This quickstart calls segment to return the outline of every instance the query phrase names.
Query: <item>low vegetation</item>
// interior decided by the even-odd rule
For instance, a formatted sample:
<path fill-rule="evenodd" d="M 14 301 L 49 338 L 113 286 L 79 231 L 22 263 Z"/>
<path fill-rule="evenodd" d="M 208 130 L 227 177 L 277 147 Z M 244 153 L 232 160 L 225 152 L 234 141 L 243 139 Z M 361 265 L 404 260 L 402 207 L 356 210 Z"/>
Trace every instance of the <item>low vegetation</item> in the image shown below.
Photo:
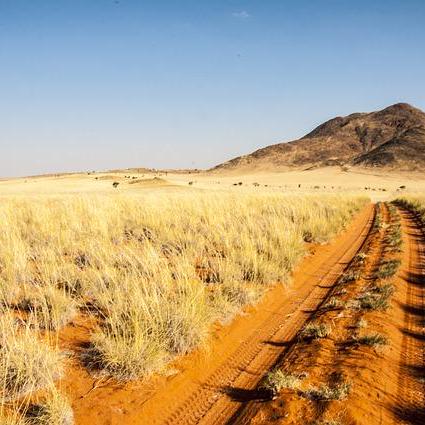
<path fill-rule="evenodd" d="M 348 396 L 350 392 L 351 388 L 351 383 L 343 381 L 332 385 L 321 384 L 319 387 L 312 386 L 307 390 L 303 392 L 304 396 L 313 400 L 325 401 L 338 400 L 345 400 Z"/>
<path fill-rule="evenodd" d="M 372 333 L 374 334 L 370 334 L 356 337 L 353 339 L 353 343 L 363 345 L 371 346 L 375 347 L 378 346 L 387 345 L 388 343 L 388 338 L 385 336 L 381 334 L 377 333 Z"/>
<path fill-rule="evenodd" d="M 28 425 L 72 425 L 74 422 L 74 415 L 70 403 L 62 394 L 55 390 L 54 389 L 50 395 L 41 402 L 29 407 L 25 414 L 25 423 Z"/>
<path fill-rule="evenodd" d="M 425 198 L 423 194 L 417 195 L 403 196 L 394 200 L 394 204 L 402 207 L 415 213 L 418 219 L 425 225 Z"/>
<path fill-rule="evenodd" d="M 245 306 L 257 302 L 271 284 L 288 282 L 289 273 L 306 252 L 305 235 L 314 243 L 323 243 L 341 230 L 368 200 L 356 196 L 316 195 L 292 196 L 248 193 L 188 194 L 129 196 L 118 192 L 111 196 L 63 196 L 34 199 L 4 199 L 0 207 L 0 303 L 2 307 L 0 357 L 1 406 L 6 406 L 8 401 L 40 389 L 54 388 L 55 382 L 63 373 L 64 356 L 57 349 L 56 332 L 81 316 L 87 316 L 93 324 L 90 344 L 82 356 L 83 363 L 91 370 L 122 380 L 137 379 L 162 370 L 175 356 L 187 353 L 206 342 L 213 321 L 228 322 Z M 71 424 L 72 416 L 64 398 L 52 392 L 51 398 L 36 408 L 26 409 L 33 423 Z M 320 327 L 311 334 L 326 335 L 329 330 Z"/>
<path fill-rule="evenodd" d="M 6 401 L 12 401 L 35 390 L 51 387 L 56 379 L 63 375 L 63 359 L 61 355 L 57 350 L 53 349 L 46 343 L 37 339 L 34 334 L 32 323 L 25 324 L 18 321 L 9 314 L 4 314 L 0 319 L 0 369 L 1 385 L 0 392 L 1 400 Z"/>
<path fill-rule="evenodd" d="M 299 375 L 291 374 L 279 369 L 275 369 L 266 375 L 262 384 L 260 388 L 265 390 L 269 392 L 273 396 L 277 395 L 282 389 L 298 389 L 302 379 Z"/>
<path fill-rule="evenodd" d="M 324 323 L 319 323 L 311 322 L 306 325 L 301 331 L 299 335 L 300 339 L 307 340 L 311 340 L 323 338 L 328 337 L 331 333 L 331 327 Z"/>
<path fill-rule="evenodd" d="M 400 266 L 401 262 L 399 259 L 390 259 L 382 262 L 376 274 L 376 277 L 380 279 L 385 279 L 394 276 L 398 270 Z"/>

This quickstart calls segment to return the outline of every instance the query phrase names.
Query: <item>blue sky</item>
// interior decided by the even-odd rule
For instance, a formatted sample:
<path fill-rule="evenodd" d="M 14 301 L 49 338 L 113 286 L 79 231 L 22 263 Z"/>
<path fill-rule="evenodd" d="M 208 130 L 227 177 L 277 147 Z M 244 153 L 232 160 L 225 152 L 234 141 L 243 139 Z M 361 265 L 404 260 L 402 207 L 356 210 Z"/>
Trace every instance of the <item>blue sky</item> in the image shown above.
<path fill-rule="evenodd" d="M 139 166 L 158 167 L 207 167 L 263 146 L 300 137 L 325 119 L 354 112 L 378 109 L 403 100 L 425 110 L 425 1 L 421 0 L 291 0 L 226 1 L 214 0 L 170 1 L 116 0 L 0 0 L 0 177 L 50 172 Z"/>

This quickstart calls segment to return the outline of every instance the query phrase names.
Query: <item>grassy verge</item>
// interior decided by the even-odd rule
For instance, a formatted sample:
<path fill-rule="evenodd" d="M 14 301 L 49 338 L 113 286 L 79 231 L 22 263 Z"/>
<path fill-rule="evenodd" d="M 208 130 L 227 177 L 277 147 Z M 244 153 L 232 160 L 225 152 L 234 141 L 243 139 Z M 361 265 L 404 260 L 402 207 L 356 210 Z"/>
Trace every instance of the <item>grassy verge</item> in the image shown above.
<path fill-rule="evenodd" d="M 60 375 L 62 358 L 53 344 L 35 338 L 46 333 L 53 334 L 80 315 L 92 316 L 97 324 L 92 334 L 90 346 L 84 354 L 84 364 L 91 369 L 121 380 L 137 379 L 162 370 L 175 356 L 187 353 L 206 343 L 213 321 L 228 322 L 248 304 L 256 303 L 271 284 L 287 283 L 289 274 L 306 251 L 305 242 L 323 243 L 342 230 L 356 212 L 368 202 L 365 198 L 354 196 L 289 196 L 274 194 L 207 194 L 198 193 L 140 198 L 135 196 L 87 197 L 67 196 L 27 200 L 7 198 L 0 206 L 0 302 L 6 331 L 2 335 L 0 379 L 2 387 L 2 412 L 7 412 L 8 399 L 42 388 L 54 388 L 54 382 Z M 64 402 L 52 393 L 48 404 L 32 411 L 32 420 L 42 424 L 45 417 Z"/>

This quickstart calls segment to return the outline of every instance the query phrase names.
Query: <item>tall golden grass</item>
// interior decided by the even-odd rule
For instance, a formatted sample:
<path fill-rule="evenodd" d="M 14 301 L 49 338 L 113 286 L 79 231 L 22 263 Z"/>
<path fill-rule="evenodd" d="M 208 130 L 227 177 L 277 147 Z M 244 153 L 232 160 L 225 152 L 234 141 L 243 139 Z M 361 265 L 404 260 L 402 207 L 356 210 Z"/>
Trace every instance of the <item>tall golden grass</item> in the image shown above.
<path fill-rule="evenodd" d="M 305 252 L 305 241 L 323 243 L 343 229 L 353 216 L 368 200 L 356 195 L 318 195 L 286 196 L 282 194 L 212 193 L 193 192 L 148 196 L 65 196 L 24 199 L 4 199 L 0 206 L 0 293 L 2 309 L 2 332 L 0 352 L 1 416 L 10 418 L 10 404 L 36 389 L 49 388 L 50 395 L 39 415 L 31 420 L 41 423 L 70 423 L 71 414 L 48 420 L 45 416 L 67 402 L 54 391 L 54 381 L 61 374 L 63 359 L 52 335 L 79 315 L 89 315 L 95 322 L 90 345 L 81 360 L 86 368 L 124 380 L 136 379 L 162 370 L 174 356 L 186 353 L 206 342 L 213 321 L 229 322 L 245 306 L 256 302 L 271 284 L 288 282 L 290 272 Z"/>

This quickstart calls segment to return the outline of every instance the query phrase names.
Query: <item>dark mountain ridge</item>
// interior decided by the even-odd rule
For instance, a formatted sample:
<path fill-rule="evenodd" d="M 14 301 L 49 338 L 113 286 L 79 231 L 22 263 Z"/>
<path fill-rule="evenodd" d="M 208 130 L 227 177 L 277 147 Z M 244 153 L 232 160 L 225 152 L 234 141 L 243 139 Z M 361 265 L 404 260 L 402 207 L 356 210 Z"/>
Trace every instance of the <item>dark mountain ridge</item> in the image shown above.
<path fill-rule="evenodd" d="M 260 149 L 248 155 L 237 157 L 214 168 L 215 170 L 244 168 L 263 169 L 309 168 L 336 165 L 389 168 L 401 170 L 422 170 L 425 165 L 425 113 L 418 109 L 406 103 L 399 103 L 376 112 L 366 113 L 354 113 L 345 117 L 337 117 L 325 122 L 300 139 L 285 143 L 280 143 Z"/>

